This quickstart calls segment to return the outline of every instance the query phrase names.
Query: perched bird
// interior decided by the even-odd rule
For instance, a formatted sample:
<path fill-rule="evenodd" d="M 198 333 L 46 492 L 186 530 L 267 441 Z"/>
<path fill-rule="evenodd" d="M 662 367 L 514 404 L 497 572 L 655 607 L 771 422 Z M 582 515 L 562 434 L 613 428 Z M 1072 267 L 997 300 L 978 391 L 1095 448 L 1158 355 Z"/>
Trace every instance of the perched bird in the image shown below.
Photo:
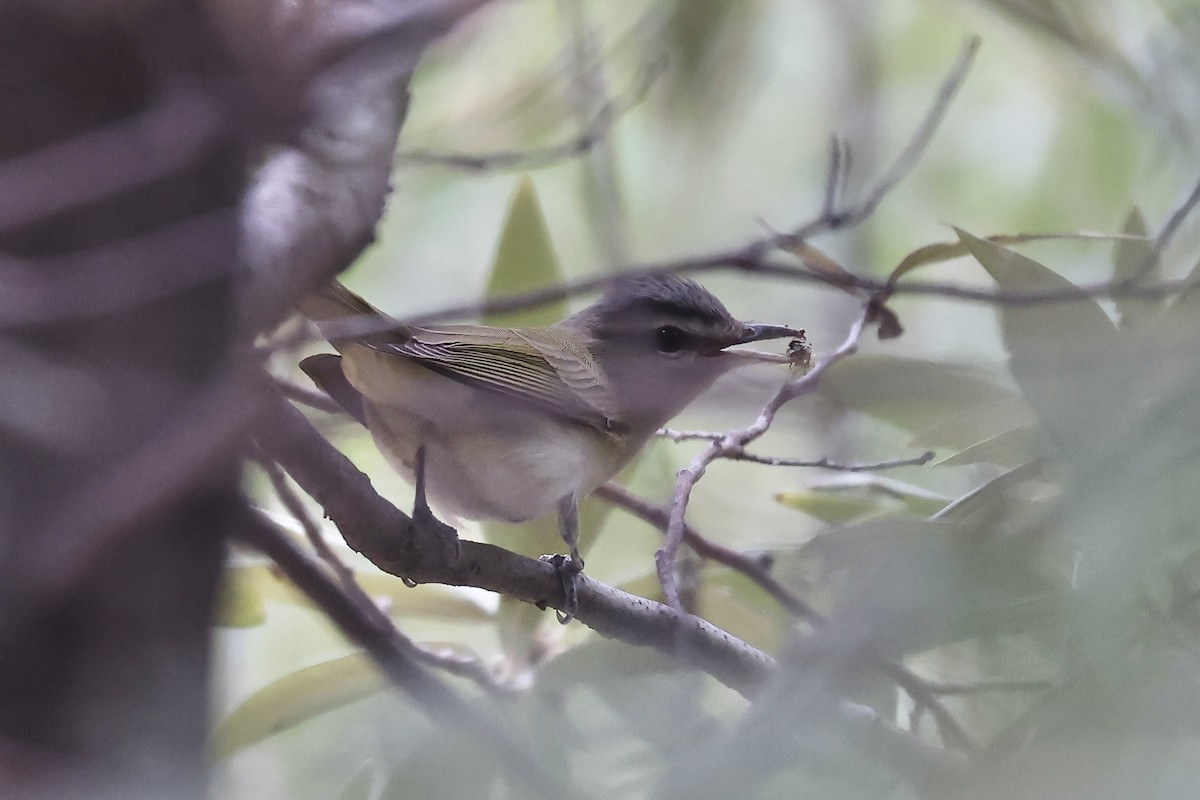
<path fill-rule="evenodd" d="M 464 518 L 521 522 L 555 511 L 571 559 L 560 566 L 566 598 L 564 622 L 574 614 L 577 603 L 575 577 L 584 565 L 578 551 L 578 502 L 625 466 L 656 431 L 731 368 L 756 361 L 790 363 L 786 356 L 730 348 L 755 341 L 803 335 L 788 327 L 738 322 L 717 298 L 694 281 L 674 275 L 617 279 L 599 301 L 547 328 L 507 328 L 476 325 L 421 326 L 383 323 L 368 335 L 339 339 L 338 327 L 355 317 L 387 318 L 337 282 L 303 299 L 300 310 L 318 325 L 341 355 L 315 355 L 300 362 L 303 370 L 368 429 L 387 461 L 407 480 L 425 488 L 434 507 Z"/>

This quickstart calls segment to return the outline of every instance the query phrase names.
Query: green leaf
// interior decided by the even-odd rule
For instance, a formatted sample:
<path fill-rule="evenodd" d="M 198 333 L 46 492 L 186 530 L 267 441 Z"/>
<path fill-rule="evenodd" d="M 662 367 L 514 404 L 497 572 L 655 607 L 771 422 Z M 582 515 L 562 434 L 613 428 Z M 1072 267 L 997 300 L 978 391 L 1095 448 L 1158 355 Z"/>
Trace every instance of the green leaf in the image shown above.
<path fill-rule="evenodd" d="M 586 641 L 547 661 L 539 671 L 537 686 L 540 693 L 560 692 L 586 685 L 625 681 L 632 676 L 675 673 L 679 670 L 679 664 L 658 651 L 648 647 L 631 647 L 627 644 L 598 637 L 589 637 Z"/>
<path fill-rule="evenodd" d="M 954 501 L 937 513 L 934 518 L 950 521 L 963 522 L 982 517 L 991 517 L 996 510 L 1002 510 L 1013 501 L 1011 493 L 1014 488 L 1030 480 L 1041 476 L 1045 471 L 1046 465 L 1042 459 L 1020 465 L 1013 468 Z"/>
<path fill-rule="evenodd" d="M 353 563 L 348 558 L 347 563 L 352 563 L 356 582 L 374 599 L 385 601 L 388 613 L 393 616 L 417 616 L 456 621 L 490 621 L 493 617 L 492 613 L 469 595 L 454 587 L 434 584 L 425 584 L 412 588 L 406 586 L 398 577 L 382 572 L 373 565 L 363 562 Z M 288 581 L 278 576 L 267 564 L 238 567 L 245 581 L 250 581 L 265 601 L 309 608 L 314 608 L 311 600 Z"/>
<path fill-rule="evenodd" d="M 228 567 L 223 571 L 217 597 L 216 609 L 214 613 L 214 624 L 220 627 L 231 628 L 242 628 L 259 626 L 266 621 L 266 606 L 260 583 L 258 571 L 255 567 Z"/>
<path fill-rule="evenodd" d="M 799 509 L 830 523 L 843 523 L 873 513 L 891 512 L 901 508 L 918 516 L 926 516 L 935 513 L 948 503 L 950 499 L 917 486 L 881 476 L 861 474 L 844 476 L 813 485 L 807 493 L 781 493 L 775 497 L 778 502 Z"/>
<path fill-rule="evenodd" d="M 1118 242 L 1114 252 L 1113 282 L 1133 281 L 1141 283 L 1154 283 L 1162 280 L 1162 270 L 1152 242 L 1145 239 L 1137 240 L 1125 239 Z M 1165 303 L 1165 297 L 1154 298 L 1119 296 L 1114 302 L 1122 327 L 1133 327 L 1157 315 Z M 1145 222 L 1139 209 L 1135 206 L 1130 212 L 1122 229 L 1124 233 L 1144 237 L 1148 234 Z"/>
<path fill-rule="evenodd" d="M 1005 431 L 968 447 L 933 465 L 937 467 L 961 466 L 984 463 L 993 464 L 1004 467 L 1013 467 L 1050 454 L 1053 450 L 1052 444 L 1046 436 L 1040 424 L 1035 423 Z"/>
<path fill-rule="evenodd" d="M 510 202 L 487 286 L 487 298 L 494 299 L 561 284 L 563 275 L 533 183 L 528 176 L 521 176 Z M 502 646 L 515 665 L 525 666 L 537 659 L 542 647 L 536 633 L 547 615 L 530 604 L 502 596 L 497 618 Z M 482 531 L 487 540 L 518 552 L 533 556 L 564 551 L 556 515 L 552 514 L 528 522 L 512 524 L 489 521 L 482 523 Z M 567 304 L 565 298 L 555 302 L 519 311 L 484 315 L 485 324 L 508 327 L 549 325 L 566 316 Z M 595 536 L 596 501 L 585 501 L 581 506 L 581 551 Z"/>
<path fill-rule="evenodd" d="M 1024 398 L 1017 397 L 970 408 L 941 420 L 917 435 L 908 443 L 915 448 L 930 449 L 948 447 L 961 449 L 985 440 L 1009 430 L 1037 422 L 1037 414 Z"/>
<path fill-rule="evenodd" d="M 1020 538 L 993 534 L 990 527 L 933 520 L 891 518 L 869 520 L 819 535 L 802 546 L 802 552 L 822 565 L 826 583 L 833 595 L 830 617 L 836 629 L 853 630 L 883 646 L 890 644 L 910 652 L 944 642 L 1008 631 L 1023 631 L 1044 625 L 1047 615 L 1059 607 L 1054 589 L 1036 570 L 1028 544 Z"/>
<path fill-rule="evenodd" d="M 1048 434 L 1062 447 L 1075 453 L 1094 452 L 1108 442 L 1107 430 L 1128 424 L 1136 405 L 1136 394 L 1122 379 L 1132 353 L 1127 353 L 1111 321 L 1097 303 L 1079 292 L 1076 299 L 1053 303 L 1007 304 L 998 309 L 1006 346 L 1010 354 L 1010 370 L 1027 399 L 1035 409 Z M 1022 255 L 958 230 L 961 239 L 1002 290 L 1074 294 L 1077 288 L 1045 266 Z"/>
<path fill-rule="evenodd" d="M 840 496 L 816 492 L 787 492 L 776 494 L 774 499 L 784 505 L 802 511 L 823 522 L 831 524 L 842 524 L 882 512 L 886 503 L 882 497 Z"/>
<path fill-rule="evenodd" d="M 519 180 L 510 203 L 487 286 L 486 297 L 496 299 L 550 287 L 562 282 L 563 276 L 533 183 L 526 175 Z M 488 314 L 483 317 L 484 324 L 506 327 L 550 325 L 565 316 L 567 307 L 565 299 L 518 311 Z"/>
<path fill-rule="evenodd" d="M 327 712 L 372 695 L 384 689 L 385 681 L 365 654 L 356 653 L 295 671 L 254 693 L 218 724 L 212 736 L 211 751 L 214 760 L 221 760 L 242 749 Z"/>
<path fill-rule="evenodd" d="M 971 369 L 932 361 L 891 356 L 861 355 L 834 364 L 821 379 L 820 391 L 836 403 L 886 421 L 911 432 L 924 431 L 952 416 L 970 409 L 991 405 L 1001 401 L 1020 399 L 1018 394 Z"/>

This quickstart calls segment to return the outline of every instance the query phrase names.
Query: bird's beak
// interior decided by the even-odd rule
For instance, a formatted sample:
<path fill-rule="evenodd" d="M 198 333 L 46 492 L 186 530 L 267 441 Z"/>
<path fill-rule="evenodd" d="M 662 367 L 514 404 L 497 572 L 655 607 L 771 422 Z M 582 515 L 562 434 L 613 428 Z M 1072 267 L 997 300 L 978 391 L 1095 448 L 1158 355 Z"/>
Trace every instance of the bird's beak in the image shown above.
<path fill-rule="evenodd" d="M 712 354 L 749 361 L 762 361 L 774 363 L 792 363 L 787 355 L 775 354 L 752 350 L 729 350 L 728 348 L 759 341 L 783 338 L 802 338 L 805 332 L 784 326 L 755 323 L 744 323 L 741 332 Z"/>
<path fill-rule="evenodd" d="M 803 336 L 804 332 L 782 326 L 754 323 L 746 323 L 741 337 L 732 342 L 731 345 L 742 344 L 753 342 L 787 337 L 796 338 Z"/>

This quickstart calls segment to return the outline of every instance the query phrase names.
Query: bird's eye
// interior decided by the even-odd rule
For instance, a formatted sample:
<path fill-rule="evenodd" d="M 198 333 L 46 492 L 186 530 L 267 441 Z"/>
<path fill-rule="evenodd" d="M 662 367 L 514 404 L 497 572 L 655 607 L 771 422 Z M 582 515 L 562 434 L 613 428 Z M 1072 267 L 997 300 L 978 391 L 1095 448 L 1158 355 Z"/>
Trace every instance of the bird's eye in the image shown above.
<path fill-rule="evenodd" d="M 657 328 L 656 335 L 656 340 L 659 351 L 665 353 L 677 353 L 682 349 L 685 343 L 686 337 L 685 333 L 678 327 L 668 325 Z"/>

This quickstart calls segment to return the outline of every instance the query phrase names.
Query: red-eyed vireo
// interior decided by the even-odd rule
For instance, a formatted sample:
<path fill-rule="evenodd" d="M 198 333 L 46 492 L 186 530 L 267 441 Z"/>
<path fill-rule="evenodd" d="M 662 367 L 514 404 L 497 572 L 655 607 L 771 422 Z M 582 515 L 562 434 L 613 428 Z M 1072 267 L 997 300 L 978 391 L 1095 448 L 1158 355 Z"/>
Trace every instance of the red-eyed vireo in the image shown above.
<path fill-rule="evenodd" d="M 738 322 L 715 296 L 691 280 L 673 275 L 619 279 L 599 301 L 547 328 L 507 328 L 476 325 L 413 326 L 398 324 L 384 333 L 337 339 L 348 318 L 382 314 L 336 282 L 303 300 L 300 309 L 320 327 L 340 354 L 309 357 L 300 365 L 318 385 L 366 425 L 388 462 L 413 483 L 420 449 L 429 501 L 441 511 L 467 518 L 519 522 L 557 511 L 560 530 L 572 556 L 563 572 L 567 619 L 575 611 L 575 575 L 583 566 L 577 550 L 579 501 L 626 465 L 654 433 L 728 370 L 755 361 L 789 362 L 786 356 L 728 348 L 767 339 L 803 336 L 789 327 Z"/>

